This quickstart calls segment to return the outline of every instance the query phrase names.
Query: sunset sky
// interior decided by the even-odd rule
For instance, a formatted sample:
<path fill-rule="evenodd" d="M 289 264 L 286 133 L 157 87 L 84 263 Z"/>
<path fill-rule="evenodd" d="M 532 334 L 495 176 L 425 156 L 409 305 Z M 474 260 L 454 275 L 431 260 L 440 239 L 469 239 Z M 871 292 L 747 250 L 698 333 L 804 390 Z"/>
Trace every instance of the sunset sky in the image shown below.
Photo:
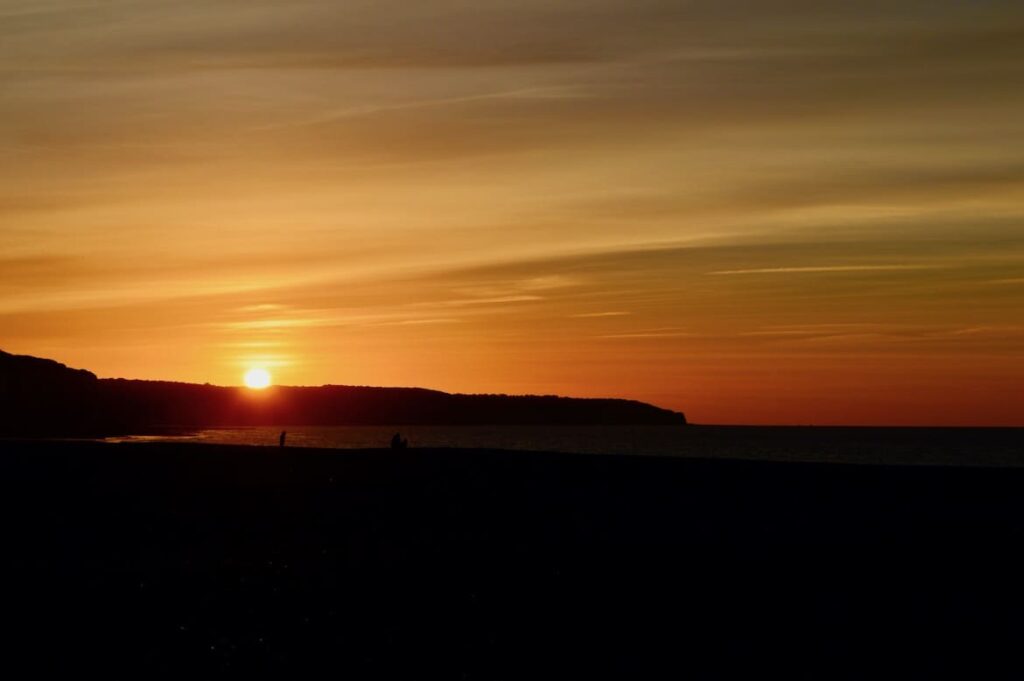
<path fill-rule="evenodd" d="M 428 0 L 0 0 L 0 350 L 53 358 L 101 375 L 239 385 L 247 368 L 266 367 L 281 384 L 413 385 L 463 392 L 547 393 L 634 398 L 681 410 L 697 423 L 1024 424 L 1024 2 L 992 0 Z"/>

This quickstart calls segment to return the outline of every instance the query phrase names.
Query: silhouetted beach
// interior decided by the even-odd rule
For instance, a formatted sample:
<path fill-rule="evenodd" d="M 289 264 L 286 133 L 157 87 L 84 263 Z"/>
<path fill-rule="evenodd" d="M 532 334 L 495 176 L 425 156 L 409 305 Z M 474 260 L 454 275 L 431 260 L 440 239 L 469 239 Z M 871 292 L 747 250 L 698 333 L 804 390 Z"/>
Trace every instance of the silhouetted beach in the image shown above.
<path fill-rule="evenodd" d="M 312 671 L 359 678 L 715 678 L 775 674 L 798 678 L 928 677 L 960 668 L 978 673 L 1006 656 L 1019 639 L 1024 564 L 1016 554 L 1024 539 L 1024 470 L 1018 468 L 858 465 L 436 449 L 332 450 L 168 444 L 11 441 L 0 441 L 0 498 L 3 502 L 5 659 L 43 669 L 131 669 L 138 673 Z"/>

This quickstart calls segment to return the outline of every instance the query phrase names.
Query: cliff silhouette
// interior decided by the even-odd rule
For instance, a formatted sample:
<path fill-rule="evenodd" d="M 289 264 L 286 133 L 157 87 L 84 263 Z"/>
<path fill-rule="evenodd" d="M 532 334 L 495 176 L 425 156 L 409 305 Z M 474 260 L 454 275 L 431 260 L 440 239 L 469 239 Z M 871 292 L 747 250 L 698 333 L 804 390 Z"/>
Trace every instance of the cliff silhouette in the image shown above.
<path fill-rule="evenodd" d="M 683 414 L 633 400 L 529 396 L 451 394 L 429 389 L 326 385 L 318 387 L 273 387 L 259 392 L 243 388 L 171 382 L 97 378 L 92 372 L 70 368 L 51 360 L 0 352 L 0 433 L 30 436 L 82 436 L 146 432 L 167 428 L 197 428 L 223 426 L 300 425 L 679 425 L 687 423 Z"/>

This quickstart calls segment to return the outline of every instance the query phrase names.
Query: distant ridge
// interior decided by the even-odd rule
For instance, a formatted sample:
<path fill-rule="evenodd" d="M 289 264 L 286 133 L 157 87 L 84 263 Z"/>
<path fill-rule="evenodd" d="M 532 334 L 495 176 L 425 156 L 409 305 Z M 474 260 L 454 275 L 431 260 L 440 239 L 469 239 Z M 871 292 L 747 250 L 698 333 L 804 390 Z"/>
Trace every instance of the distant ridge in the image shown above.
<path fill-rule="evenodd" d="M 258 392 L 242 388 L 169 382 L 98 378 L 90 372 L 71 368 L 52 360 L 0 352 L 0 433 L 29 436 L 140 433 L 166 428 L 198 428 L 222 426 L 317 425 L 685 425 L 685 415 L 634 400 L 529 396 L 453 394 L 420 388 L 391 388 L 358 386 L 274 387 Z"/>

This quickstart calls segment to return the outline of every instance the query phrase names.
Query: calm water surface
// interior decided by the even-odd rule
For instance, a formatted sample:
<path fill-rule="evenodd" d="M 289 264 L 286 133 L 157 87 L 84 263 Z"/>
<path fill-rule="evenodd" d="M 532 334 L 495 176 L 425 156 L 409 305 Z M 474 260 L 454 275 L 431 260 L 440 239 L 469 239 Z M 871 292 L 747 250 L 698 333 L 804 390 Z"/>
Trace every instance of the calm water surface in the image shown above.
<path fill-rule="evenodd" d="M 393 426 L 329 427 L 291 426 L 207 429 L 192 434 L 172 436 L 138 436 L 114 438 L 110 441 L 168 441 L 265 446 L 277 446 L 280 430 L 288 430 L 287 446 L 351 449 L 387 447 L 394 432 L 400 432 L 413 447 L 486 448 L 602 454 L 617 454 L 871 463 L 1010 465 L 1024 465 L 1024 429 L 934 428 L 759 427 L 717 426 L 542 426 Z"/>

